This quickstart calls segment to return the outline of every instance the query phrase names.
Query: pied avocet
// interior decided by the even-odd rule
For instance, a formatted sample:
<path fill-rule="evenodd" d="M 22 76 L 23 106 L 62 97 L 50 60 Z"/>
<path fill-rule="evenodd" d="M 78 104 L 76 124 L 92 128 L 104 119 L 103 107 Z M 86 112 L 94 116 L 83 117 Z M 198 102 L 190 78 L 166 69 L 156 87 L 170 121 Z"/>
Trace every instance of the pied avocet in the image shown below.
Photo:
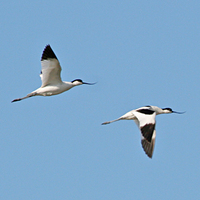
<path fill-rule="evenodd" d="M 76 86 L 84 84 L 92 85 L 96 83 L 88 83 L 84 82 L 80 79 L 76 79 L 70 82 L 62 81 L 60 75 L 61 71 L 61 67 L 59 62 L 55 54 L 51 48 L 50 45 L 47 45 L 44 50 L 41 59 L 41 64 L 42 68 L 40 76 L 41 78 L 42 83 L 41 87 L 30 93 L 26 96 L 21 98 L 15 99 L 11 102 L 14 102 L 18 101 L 34 96 L 50 96 L 59 94 L 68 90 L 75 86 Z"/>
<path fill-rule="evenodd" d="M 155 127 L 156 121 L 155 119 L 156 115 L 160 114 L 175 113 L 182 114 L 185 112 L 178 112 L 174 111 L 170 108 L 164 108 L 162 109 L 156 106 L 144 106 L 146 107 L 142 107 L 135 110 L 130 111 L 125 114 L 117 119 L 110 121 L 108 121 L 101 124 L 104 125 L 120 120 L 134 120 L 138 127 L 139 127 L 141 134 L 141 143 L 144 150 L 148 157 L 152 158 L 155 142 L 156 132 Z"/>

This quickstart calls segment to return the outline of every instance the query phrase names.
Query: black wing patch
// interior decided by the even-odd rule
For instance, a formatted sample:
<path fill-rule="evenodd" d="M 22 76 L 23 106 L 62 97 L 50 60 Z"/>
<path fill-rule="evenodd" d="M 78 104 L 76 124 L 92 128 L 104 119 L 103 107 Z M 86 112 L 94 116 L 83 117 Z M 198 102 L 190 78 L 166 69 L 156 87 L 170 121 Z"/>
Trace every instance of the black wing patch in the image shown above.
<path fill-rule="evenodd" d="M 56 55 L 55 54 L 51 48 L 50 45 L 47 45 L 44 50 L 41 58 L 41 62 L 43 60 L 47 60 L 49 58 L 53 58 L 57 59 Z"/>
<path fill-rule="evenodd" d="M 150 142 L 149 143 L 146 139 L 142 139 L 141 142 L 143 148 L 145 152 L 148 156 L 148 157 L 152 158 L 153 154 L 154 147 L 155 143 L 155 139 L 154 139 Z"/>
<path fill-rule="evenodd" d="M 155 129 L 155 124 L 147 124 L 142 127 L 140 127 L 141 131 L 142 134 L 145 139 L 149 142 L 151 142 L 153 133 Z"/>
<path fill-rule="evenodd" d="M 154 111 L 147 109 L 140 109 L 136 111 L 139 112 L 143 114 L 151 115 L 155 112 Z"/>

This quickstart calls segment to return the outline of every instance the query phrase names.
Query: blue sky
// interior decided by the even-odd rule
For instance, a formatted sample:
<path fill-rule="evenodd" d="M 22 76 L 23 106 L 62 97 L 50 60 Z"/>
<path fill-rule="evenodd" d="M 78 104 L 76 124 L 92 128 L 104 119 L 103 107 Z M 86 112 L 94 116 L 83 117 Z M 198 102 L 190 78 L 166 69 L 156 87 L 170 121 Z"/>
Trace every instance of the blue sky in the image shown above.
<path fill-rule="evenodd" d="M 1 81 L 1 95 L 0 174 L 0 200 L 54 199 L 83 200 L 93 199 L 97 200 L 108 199 L 122 200 L 137 199 L 196 199 L 200 198 L 199 186 L 200 182 L 199 112 L 198 107 L 200 96 L 199 82 L 200 22 L 200 1 L 133 1 L 129 0 L 121 1 L 104 0 L 100 1 L 59 0 L 55 1 L 31 1 L 5 1 L 1 3 L 0 11 L 1 45 L 0 49 Z M 10 103 L 13 99 L 24 96 L 39 87 L 41 83 L 39 75 L 41 69 L 40 60 L 43 49 L 47 43 L 51 45 L 62 66 L 62 80 L 69 81 L 79 78 L 87 82 L 99 82 L 93 86 L 80 86 L 60 95 L 49 97 L 34 97 L 20 102 Z M 101 126 L 102 122 L 114 119 L 133 109 L 140 107 L 146 105 L 155 105 L 161 107 L 170 107 L 177 111 L 187 111 L 183 116 L 174 114 L 157 116 L 157 123 L 156 127 L 157 135 L 153 158 L 149 159 L 145 154 L 140 144 L 140 132 L 133 121 L 121 121 L 105 126 Z"/>

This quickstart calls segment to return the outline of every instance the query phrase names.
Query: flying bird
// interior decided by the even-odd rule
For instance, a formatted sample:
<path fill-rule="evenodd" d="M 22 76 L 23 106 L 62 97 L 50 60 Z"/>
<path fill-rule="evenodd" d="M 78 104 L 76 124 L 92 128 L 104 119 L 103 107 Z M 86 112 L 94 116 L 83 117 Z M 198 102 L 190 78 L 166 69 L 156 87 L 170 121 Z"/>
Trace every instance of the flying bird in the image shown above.
<path fill-rule="evenodd" d="M 80 79 L 76 79 L 70 82 L 62 81 L 60 75 L 62 69 L 58 60 L 50 45 L 47 45 L 44 50 L 41 59 L 41 65 L 42 67 L 40 76 L 41 78 L 42 83 L 41 87 L 30 93 L 26 96 L 21 98 L 14 99 L 12 102 L 20 101 L 21 100 L 34 96 L 50 96 L 59 94 L 64 92 L 76 86 L 84 84 L 92 85 L 96 83 L 88 83 L 84 82 Z"/>
<path fill-rule="evenodd" d="M 183 114 L 185 112 L 178 112 L 174 111 L 170 108 L 160 108 L 156 106 L 146 106 L 144 107 L 138 108 L 138 109 L 130 111 L 125 114 L 117 119 L 110 121 L 108 121 L 101 124 L 103 125 L 110 124 L 110 123 L 121 120 L 134 120 L 138 127 L 139 127 L 141 134 L 141 143 L 143 148 L 145 152 L 149 158 L 152 158 L 154 149 L 156 135 L 155 124 L 156 126 L 156 121 L 155 119 L 156 115 L 160 114 L 175 113 L 179 114 Z"/>

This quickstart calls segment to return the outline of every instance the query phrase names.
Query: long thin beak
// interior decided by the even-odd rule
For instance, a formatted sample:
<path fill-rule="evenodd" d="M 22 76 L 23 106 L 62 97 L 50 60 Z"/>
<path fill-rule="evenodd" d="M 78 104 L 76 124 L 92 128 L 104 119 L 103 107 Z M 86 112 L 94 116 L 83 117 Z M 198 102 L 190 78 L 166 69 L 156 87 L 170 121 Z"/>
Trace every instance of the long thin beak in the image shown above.
<path fill-rule="evenodd" d="M 183 114 L 187 111 L 182 112 L 172 111 L 172 113 L 181 114 Z"/>
<path fill-rule="evenodd" d="M 96 84 L 98 82 L 92 83 L 82 82 L 83 84 L 92 85 Z"/>

